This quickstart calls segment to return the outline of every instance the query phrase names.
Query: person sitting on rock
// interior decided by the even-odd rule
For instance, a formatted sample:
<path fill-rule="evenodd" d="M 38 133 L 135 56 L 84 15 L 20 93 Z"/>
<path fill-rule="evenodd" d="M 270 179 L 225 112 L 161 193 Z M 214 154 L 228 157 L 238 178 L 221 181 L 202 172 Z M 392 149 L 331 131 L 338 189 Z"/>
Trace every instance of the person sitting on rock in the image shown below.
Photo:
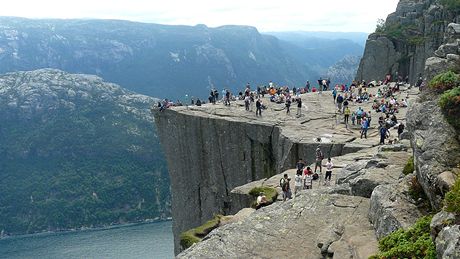
<path fill-rule="evenodd" d="M 256 205 L 256 210 L 262 207 L 269 205 L 268 201 L 264 193 L 262 192 L 260 192 L 258 198 L 257 196 Z"/>
<path fill-rule="evenodd" d="M 202 104 L 201 100 L 198 98 L 197 97 L 196 106 L 201 106 Z"/>

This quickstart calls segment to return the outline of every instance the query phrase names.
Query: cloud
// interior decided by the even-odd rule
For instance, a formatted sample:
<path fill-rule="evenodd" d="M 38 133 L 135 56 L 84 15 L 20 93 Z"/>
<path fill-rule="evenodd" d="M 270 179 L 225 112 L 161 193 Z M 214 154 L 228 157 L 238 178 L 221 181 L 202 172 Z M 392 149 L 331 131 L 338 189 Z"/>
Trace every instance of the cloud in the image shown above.
<path fill-rule="evenodd" d="M 204 24 L 213 27 L 227 24 L 248 25 L 256 26 L 260 31 L 308 30 L 349 31 L 362 31 L 369 32 L 373 30 L 378 18 L 384 18 L 390 13 L 395 10 L 398 0 L 356 0 L 352 1 L 334 0 L 322 0 L 318 1 L 304 0 L 287 0 L 283 1 L 275 0 L 255 0 L 251 1 L 243 0 L 206 0 L 184 1 L 175 0 L 161 1 L 155 0 L 151 1 L 145 0 L 87 0 L 71 1 L 43 0 L 39 1 L 33 0 L 16 0 L 2 3 L 0 15 L 5 16 L 18 16 L 34 18 L 82 18 L 123 19 L 135 21 L 171 24 L 183 24 L 187 25 Z"/>

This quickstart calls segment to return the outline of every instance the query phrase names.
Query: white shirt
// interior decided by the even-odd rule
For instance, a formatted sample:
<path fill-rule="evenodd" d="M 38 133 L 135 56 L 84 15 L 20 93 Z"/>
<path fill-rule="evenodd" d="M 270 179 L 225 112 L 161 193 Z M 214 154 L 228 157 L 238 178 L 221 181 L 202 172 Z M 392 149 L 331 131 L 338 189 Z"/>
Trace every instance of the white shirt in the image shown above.
<path fill-rule="evenodd" d="M 332 171 L 333 165 L 333 163 L 331 162 L 327 162 L 326 165 L 327 171 Z"/>
<path fill-rule="evenodd" d="M 295 177 L 295 186 L 302 186 L 302 176 L 297 174 Z"/>

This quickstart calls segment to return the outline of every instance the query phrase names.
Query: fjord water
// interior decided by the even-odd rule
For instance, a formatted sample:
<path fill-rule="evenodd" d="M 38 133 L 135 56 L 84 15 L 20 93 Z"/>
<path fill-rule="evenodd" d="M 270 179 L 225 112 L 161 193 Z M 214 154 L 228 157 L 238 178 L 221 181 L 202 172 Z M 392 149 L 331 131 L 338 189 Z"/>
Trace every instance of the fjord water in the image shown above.
<path fill-rule="evenodd" d="M 44 234 L 29 235 L 17 237 L 8 238 L 0 240 L 0 258 L 16 259 L 21 258 L 48 258 L 52 259 L 57 258 L 153 258 L 164 259 L 173 258 L 173 237 L 171 225 L 171 221 L 165 221 L 165 222 L 131 225 L 107 229 L 79 231 L 62 233 Z"/>

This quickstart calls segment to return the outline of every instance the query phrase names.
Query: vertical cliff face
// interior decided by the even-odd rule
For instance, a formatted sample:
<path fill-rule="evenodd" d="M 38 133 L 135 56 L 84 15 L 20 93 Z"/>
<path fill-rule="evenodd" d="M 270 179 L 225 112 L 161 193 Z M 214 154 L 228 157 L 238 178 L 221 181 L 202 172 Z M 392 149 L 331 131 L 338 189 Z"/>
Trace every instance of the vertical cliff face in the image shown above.
<path fill-rule="evenodd" d="M 272 176 L 294 166 L 296 161 L 301 157 L 309 163 L 315 160 L 315 149 L 319 144 L 326 157 L 337 156 L 370 146 L 351 143 L 355 138 L 345 135 L 336 135 L 329 125 L 325 128 L 325 122 L 317 121 L 321 119 L 330 123 L 334 117 L 326 113 L 314 113 L 307 119 L 278 120 L 279 117 L 286 117 L 285 112 L 269 111 L 275 115 L 266 114 L 263 118 L 255 120 L 254 114 L 244 113 L 240 107 L 228 108 L 220 104 L 215 106 L 199 107 L 178 107 L 161 112 L 153 110 L 158 133 L 167 158 L 171 181 L 172 199 L 173 230 L 175 238 L 175 253 L 180 252 L 179 235 L 184 231 L 202 224 L 217 214 L 229 214 L 234 213 L 249 205 L 236 199 L 232 200 L 231 190 L 246 183 Z M 323 104 L 333 105 L 331 96 L 324 96 Z M 322 137 L 322 142 L 317 142 L 317 137 Z M 317 124 L 307 124 L 313 120 Z M 321 109 L 321 104 L 314 107 Z"/>
<path fill-rule="evenodd" d="M 383 80 L 386 74 L 390 73 L 394 78 L 397 74 L 403 77 L 408 76 L 411 83 L 415 83 L 420 74 L 424 73 L 426 59 L 432 56 L 437 48 L 441 45 L 447 25 L 452 22 L 460 22 L 460 17 L 457 9 L 442 5 L 439 0 L 400 0 L 397 7 L 396 11 L 388 16 L 384 24 L 379 25 L 375 33 L 371 34 L 367 40 L 364 54 L 359 66 L 356 78 L 359 80 Z"/>

